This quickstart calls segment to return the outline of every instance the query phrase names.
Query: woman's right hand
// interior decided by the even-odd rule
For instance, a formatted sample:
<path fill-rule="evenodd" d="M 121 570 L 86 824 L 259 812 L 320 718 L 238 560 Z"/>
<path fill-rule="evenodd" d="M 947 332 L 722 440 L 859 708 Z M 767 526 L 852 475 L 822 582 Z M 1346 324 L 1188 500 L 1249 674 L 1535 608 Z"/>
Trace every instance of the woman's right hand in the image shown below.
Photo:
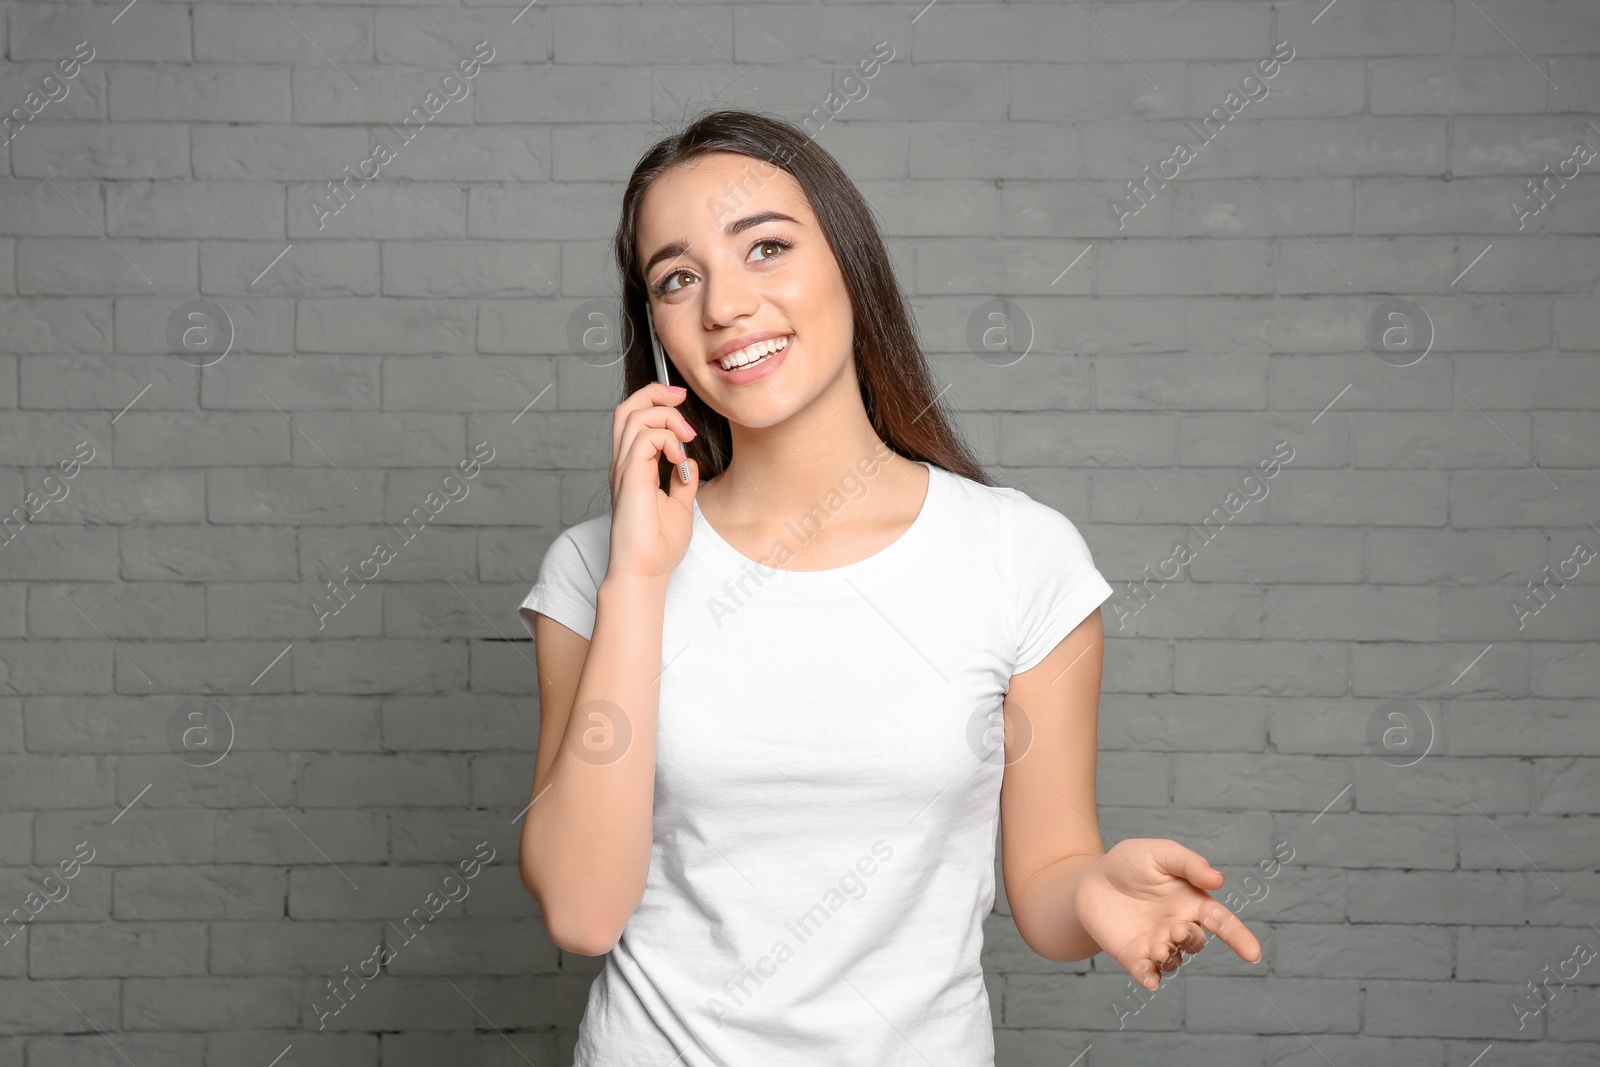
<path fill-rule="evenodd" d="M 609 475 L 612 499 L 612 518 L 608 572 L 648 578 L 667 578 L 685 556 L 692 532 L 694 502 L 699 483 L 697 462 L 688 458 L 684 443 L 697 435 L 675 407 L 687 394 L 653 382 L 624 399 L 613 411 L 613 456 Z M 670 493 L 660 490 L 660 459 L 663 455 L 675 465 L 669 479 Z M 676 463 L 688 459 L 692 481 L 685 485 L 677 474 Z"/>

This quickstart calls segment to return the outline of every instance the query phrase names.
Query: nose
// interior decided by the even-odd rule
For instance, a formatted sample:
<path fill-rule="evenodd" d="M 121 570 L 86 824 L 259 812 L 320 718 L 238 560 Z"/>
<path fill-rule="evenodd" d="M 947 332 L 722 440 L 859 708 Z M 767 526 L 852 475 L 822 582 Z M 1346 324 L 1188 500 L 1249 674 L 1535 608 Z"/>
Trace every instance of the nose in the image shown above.
<path fill-rule="evenodd" d="M 754 314 L 760 305 L 760 296 L 752 280 L 738 265 L 719 262 L 717 269 L 711 270 L 702 282 L 702 302 L 703 324 L 708 331 L 724 328 L 730 324 Z"/>

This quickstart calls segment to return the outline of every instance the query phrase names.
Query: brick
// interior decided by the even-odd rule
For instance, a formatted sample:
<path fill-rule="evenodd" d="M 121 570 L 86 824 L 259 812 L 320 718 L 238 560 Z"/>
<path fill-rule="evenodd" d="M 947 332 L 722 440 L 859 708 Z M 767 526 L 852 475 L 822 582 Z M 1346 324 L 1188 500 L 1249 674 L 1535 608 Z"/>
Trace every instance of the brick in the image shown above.
<path fill-rule="evenodd" d="M 1412 979 L 1444 982 L 1453 979 L 1454 953 L 1452 932 L 1446 928 L 1375 923 L 1371 924 L 1331 925 L 1295 923 L 1279 925 L 1273 930 L 1276 972 L 1286 977 Z"/>
<path fill-rule="evenodd" d="M 292 802 L 295 794 L 296 758 L 287 753 L 228 751 L 218 759 L 228 761 L 227 773 L 219 774 L 211 768 L 221 765 L 191 766 L 171 752 L 158 755 L 131 755 L 120 758 L 117 765 L 118 785 L 124 803 L 130 802 L 148 782 L 159 779 L 162 788 L 143 797 L 141 802 L 153 807 L 167 807 L 219 809 L 256 806 L 265 803 L 281 805 Z"/>
<path fill-rule="evenodd" d="M 305 7 L 295 11 L 292 22 L 298 33 L 284 33 L 283 14 L 269 9 L 256 9 L 251 5 L 221 5 L 193 10 L 194 57 L 202 63 L 277 64 L 294 67 L 309 67 L 324 63 L 357 64 L 373 60 L 375 35 L 370 12 L 363 10 L 339 11 Z"/>
<path fill-rule="evenodd" d="M 1269 29 L 1268 10 L 1249 4 L 1230 5 L 1207 11 L 1184 3 L 1163 2 L 1132 6 L 1116 5 L 1093 10 L 1095 31 L 1090 37 L 1092 60 L 1110 62 L 1126 57 L 1132 62 L 1144 58 L 1176 59 L 1261 58 L 1272 50 Z"/>
<path fill-rule="evenodd" d="M 446 184 L 394 184 L 375 179 L 362 180 L 357 166 L 371 155 L 370 150 L 363 149 L 342 160 L 330 161 L 320 178 L 308 184 L 292 184 L 287 189 L 287 237 L 308 241 L 318 238 L 358 239 L 409 238 L 450 238 L 463 236 L 468 208 L 462 193 Z M 393 132 L 380 132 L 377 138 L 394 153 L 404 152 L 407 148 Z M 323 310 L 321 303 L 307 299 L 300 306 Z M 304 341 L 301 350 L 317 350 Z M 414 135 L 419 139 L 429 131 L 423 130 Z M 312 321 L 321 325 L 325 314 Z"/>
<path fill-rule="evenodd" d="M 1009 115 L 1014 122 L 1029 124 L 989 129 L 989 137 L 1076 143 L 1075 133 L 1068 123 L 1125 118 L 1153 119 L 1182 117 L 1190 112 L 1190 66 L 1176 62 L 1142 62 L 1137 69 L 1127 63 L 1105 64 L 1072 63 L 1060 51 L 1047 62 L 1019 63 L 1011 69 Z M 1016 48 L 1084 49 L 1088 37 L 1075 32 L 1063 39 L 1034 38 L 1016 41 Z M 954 45 L 961 20 L 990 20 L 995 16 L 987 9 L 973 8 L 941 25 Z M 1073 18 L 1083 27 L 1082 16 L 1071 8 L 1059 9 L 1018 5 L 1010 10 L 1042 12 L 1057 20 Z M 1063 124 L 1048 138 L 1037 138 L 1035 124 L 1045 121 Z M 968 31 L 959 41 L 959 47 L 968 54 L 976 41 L 993 40 L 988 33 L 976 38 Z M 1002 171 L 1008 177 L 1018 176 L 1008 155 Z M 919 127 L 912 132 L 918 139 L 938 132 Z M 1061 170 L 1054 175 L 1040 174 L 1031 177 L 1072 176 Z M 1217 68 L 1231 72 L 1238 68 L 1236 64 Z M 1007 58 L 1014 62 L 1021 58 L 1015 51 Z M 949 141 L 935 142 L 947 149 Z"/>
<path fill-rule="evenodd" d="M 1351 432 L 1355 447 L 1354 467 L 1372 469 L 1402 469 L 1411 468 L 1456 469 L 1526 467 L 1533 448 L 1532 419 L 1525 414 L 1501 412 L 1478 414 L 1469 420 L 1460 413 L 1394 413 L 1358 412 L 1351 417 Z"/>
<path fill-rule="evenodd" d="M 156 528 L 125 530 L 120 533 L 125 571 L 121 576 L 134 580 L 202 579 L 235 580 L 287 580 L 295 578 L 295 529 L 286 526 L 244 530 L 207 526 L 167 526 Z M 118 576 L 113 566 L 110 577 Z"/>
<path fill-rule="evenodd" d="M 336 757 L 321 757 L 310 760 L 303 769 L 299 790 L 303 803 L 314 806 L 340 805 L 360 798 L 370 804 L 409 803 L 447 804 L 464 797 L 465 767 L 462 761 L 444 757 L 412 757 L 409 762 L 413 777 L 409 784 L 382 773 L 382 768 L 396 766 L 396 758 L 347 755 Z M 427 782 L 427 788 L 420 788 L 420 782 Z"/>
<path fill-rule="evenodd" d="M 192 413 L 169 414 L 132 411 L 125 415 L 115 427 L 118 466 L 243 466 L 262 463 L 288 463 L 293 432 L 289 422 L 276 412 L 240 414 L 232 413 Z"/>
<path fill-rule="evenodd" d="M 1592 776 L 1600 766 L 1600 762 L 1583 758 L 1552 758 L 1534 761 L 1534 810 L 1549 813 L 1600 813 L 1600 798 L 1595 797 L 1591 788 Z"/>
<path fill-rule="evenodd" d="M 1348 767 L 1338 762 L 1309 757 L 1229 754 L 1179 755 L 1174 759 L 1175 803 L 1186 807 L 1235 807 L 1320 811 L 1336 798 L 1350 778 Z M 1247 777 L 1238 772 L 1247 761 L 1250 767 Z"/>
<path fill-rule="evenodd" d="M 1224 63 L 1190 63 L 1187 117 L 1202 119 L 1231 92 L 1250 99 L 1241 115 L 1254 119 L 1327 117 L 1361 115 L 1366 109 L 1366 79 L 1363 65 L 1357 57 L 1323 60 L 1302 58 L 1297 47 L 1296 56 L 1271 79 L 1264 79 L 1254 63 L 1235 61 Z M 1274 53 L 1267 47 L 1256 59 L 1263 59 Z M 1254 81 L 1243 81 L 1247 75 L 1254 75 Z"/>
<path fill-rule="evenodd" d="M 71 55 L 79 42 L 88 39 L 94 46 L 94 64 L 110 61 L 183 64 L 192 58 L 188 45 L 188 11 L 179 4 L 153 4 L 140 21 L 134 24 L 119 22 L 116 33 L 106 33 L 90 12 L 71 6 L 42 6 L 18 11 L 10 27 L 10 57 L 14 60 L 46 61 L 53 66 L 58 59 Z"/>
<path fill-rule="evenodd" d="M 226 366 L 228 357 L 192 355 L 179 349 L 168 337 L 174 315 L 186 302 L 173 297 L 147 298 L 130 296 L 118 298 L 115 343 L 118 351 L 145 353 L 162 353 L 182 364 L 185 370 L 206 364 L 220 368 Z M 258 297 L 254 299 L 229 299 L 225 310 L 233 329 L 236 350 L 241 347 L 243 338 L 249 338 L 251 352 L 288 354 L 293 348 L 295 319 L 293 303 L 289 300 Z M 279 248 L 262 258 L 263 268 Z M 137 407 L 131 396 L 122 406 Z"/>
<path fill-rule="evenodd" d="M 206 974 L 206 924 L 195 922 L 123 922 L 42 924 L 30 931 L 31 976 L 42 978 L 90 978 L 169 977 Z"/>
<path fill-rule="evenodd" d="M 320 1032 L 310 1030 L 294 1034 L 294 1052 L 310 1067 L 378 1067 L 380 1039 L 387 1047 L 389 1035 L 352 1033 L 344 1034 L 327 1030 Z M 248 1067 L 252 1064 L 265 1063 L 284 1052 L 288 1043 L 282 1031 L 258 1030 L 204 1033 L 205 1057 L 223 1067 Z"/>
<path fill-rule="evenodd" d="M 522 357 L 455 357 L 431 358 L 419 356 L 385 359 L 381 368 L 385 411 L 448 411 L 475 414 L 487 411 L 507 411 L 519 416 L 552 380 L 552 361 Z M 473 443 L 487 439 L 494 443 L 498 465 L 500 447 L 515 447 L 509 435 L 522 436 L 544 421 L 534 413 L 554 406 L 548 396 L 513 428 L 509 419 L 484 420 L 485 425 L 467 435 Z M 491 437 L 488 427 L 499 428 Z"/>
<path fill-rule="evenodd" d="M 303 351 L 376 353 L 465 350 L 470 344 L 472 317 L 470 303 L 447 301 L 396 301 L 392 302 L 380 300 L 301 300 L 296 337 Z"/>
<path fill-rule="evenodd" d="M 347 863 L 338 871 L 325 864 L 290 871 L 290 918 L 316 920 L 369 918 L 384 921 L 394 920 L 415 931 L 416 921 L 403 923 L 415 908 L 428 913 L 425 898 L 440 887 L 442 878 L 455 873 L 459 881 L 460 873 L 453 864 L 438 864 L 373 867 Z M 453 900 L 429 922 L 453 923 L 462 919 L 461 905 L 476 895 L 483 871 L 470 884 L 470 895 Z M 361 889 L 353 893 L 347 877 Z M 396 926 L 397 935 L 405 932 Z"/>
<path fill-rule="evenodd" d="M 1148 416 L 1099 414 L 1090 418 L 1102 433 L 1087 438 L 1082 431 L 1089 429 L 1085 418 L 1078 413 L 1014 414 L 1002 419 L 1002 461 L 1012 466 L 1045 466 L 1071 455 L 1075 466 L 1090 465 L 1127 467 L 1132 465 L 1169 463 L 1173 452 L 1170 422 Z"/>
<path fill-rule="evenodd" d="M 189 174 L 189 133 L 186 127 L 174 122 L 133 122 L 120 120 L 112 123 L 90 122 L 29 124 L 28 138 L 11 147 L 13 176 L 35 178 L 70 176 L 77 179 L 147 179 L 185 177 Z"/>
<path fill-rule="evenodd" d="M 1526 696 L 1529 692 L 1529 657 L 1527 649 L 1512 645 L 1498 645 L 1491 651 L 1475 642 L 1470 645 L 1356 644 L 1351 647 L 1352 687 L 1358 695 L 1388 698 L 1401 692 L 1411 699 L 1454 697 L 1460 698 Z"/>
<path fill-rule="evenodd" d="M 118 246 L 129 259 L 105 256 L 104 241 L 98 238 L 73 239 L 57 237 L 46 239 L 27 239 L 19 243 L 17 289 L 26 296 L 68 296 L 93 294 L 162 292 L 172 294 L 187 294 L 198 288 L 194 245 L 181 241 L 118 240 Z"/>
<path fill-rule="evenodd" d="M 549 60 L 551 49 L 551 23 L 558 15 L 544 9 L 518 10 L 513 33 L 506 33 L 507 15 L 492 4 L 486 11 L 392 8 L 375 10 L 377 58 L 382 63 L 423 65 L 441 68 L 448 67 L 473 54 L 474 47 L 486 39 L 494 47 L 490 64 L 532 64 Z M 563 11 L 562 16 L 577 13 Z"/>
<path fill-rule="evenodd" d="M 1445 0 L 1422 0 L 1404 5 L 1330 7 L 1325 1 L 1309 0 L 1278 6 L 1277 36 L 1294 44 L 1297 55 L 1303 50 L 1307 56 L 1357 56 L 1437 54 L 1451 52 L 1451 34 L 1456 23 L 1452 4 Z"/>
<path fill-rule="evenodd" d="M 380 510 L 381 472 L 354 466 L 347 470 L 335 465 L 334 469 L 281 471 L 267 467 L 241 472 L 229 480 L 212 479 L 208 495 L 208 512 L 215 523 L 247 523 L 292 520 L 301 524 L 369 522 L 377 520 Z"/>
<path fill-rule="evenodd" d="M 1279 977 L 1251 979 L 1199 975 L 1185 984 L 1187 1027 L 1193 1031 L 1248 1033 L 1353 1033 L 1363 1029 L 1360 1021 L 1361 983 L 1354 980 Z"/>
<path fill-rule="evenodd" d="M 50 888 L 56 897 L 29 923 L 80 923 L 108 918 L 111 913 L 112 887 L 112 871 L 101 864 L 106 855 L 96 846 L 92 852 L 81 847 L 87 837 L 77 837 L 72 844 L 57 844 L 58 838 L 52 836 L 48 852 L 41 847 L 38 868 L 22 867 L 7 870 L 0 878 L 0 891 L 4 891 L 7 911 L 3 914 L 13 923 L 5 929 L 8 936 L 16 934 L 18 920 L 12 910 L 23 906 L 23 914 L 29 914 L 24 904 L 28 894 Z M 70 878 L 63 877 L 70 868 L 60 865 L 81 855 L 90 857 L 91 863 L 80 863 L 76 874 Z M 19 940 L 8 942 L 14 951 L 25 950 L 24 944 Z M 51 876 L 57 880 L 48 887 L 43 879 Z"/>
<path fill-rule="evenodd" d="M 1364 1029 L 1369 1033 L 1395 1036 L 1445 1033 L 1461 1038 L 1510 1039 L 1532 1036 L 1518 1028 L 1516 1014 L 1509 1008 L 1518 995 L 1519 989 L 1510 978 L 1497 982 L 1434 982 L 1377 980 L 1366 983 L 1368 1013 Z M 1448 998 L 1440 995 L 1447 987 L 1454 995 Z M 1396 1010 L 1399 1002 L 1405 1002 L 1406 1011 Z"/>
<path fill-rule="evenodd" d="M 328 977 L 298 979 L 299 1001 L 303 1006 L 298 1024 L 301 1029 L 316 1030 L 325 1022 L 326 1030 L 393 1031 L 404 1029 L 416 1031 L 459 1031 L 471 1029 L 474 1020 L 483 1018 L 473 1009 L 476 1003 L 483 1012 L 481 993 L 452 990 L 444 979 L 403 979 L 381 973 L 374 981 L 366 983 L 364 991 L 351 979 L 351 989 L 356 991 L 337 1014 L 320 1015 L 317 1005 L 331 1002 L 323 983 Z M 495 1015 L 498 1026 L 510 1025 L 503 1015 Z"/>
<path fill-rule="evenodd" d="M 14 1032 L 24 1030 L 75 1030 L 85 1025 L 101 1031 L 118 1029 L 122 983 L 114 980 L 96 979 L 75 979 L 56 983 L 56 989 L 47 983 L 20 978 L 0 978 L 0 1002 L 5 1004 L 7 1011 L 0 1019 L 0 1029 Z M 21 1063 L 19 1050 L 16 1062 Z"/>
<path fill-rule="evenodd" d="M 53 864 L 71 854 L 77 842 L 88 841 L 94 850 L 91 869 L 96 871 L 135 864 L 202 864 L 211 861 L 213 812 L 197 810 L 151 809 L 140 802 L 124 803 L 94 808 L 41 811 L 37 814 L 35 831 L 41 841 L 68 842 L 38 858 Z"/>
<path fill-rule="evenodd" d="M 555 244 L 493 240 L 458 242 L 383 242 L 383 271 L 386 295 L 403 297 L 526 296 L 548 295 L 559 273 L 559 248 Z"/>
<path fill-rule="evenodd" d="M 331 693 L 432 692 L 463 684 L 466 678 L 467 650 L 461 643 L 405 642 L 392 640 L 376 643 L 341 642 L 301 646 L 294 663 L 295 687 L 301 691 L 319 691 Z"/>
<path fill-rule="evenodd" d="M 353 582 L 348 591 L 331 592 L 323 582 L 309 583 L 242 583 L 210 584 L 206 590 L 209 637 L 218 640 L 275 638 L 358 637 L 379 637 L 382 632 L 382 597 L 374 591 L 363 597 L 360 582 Z"/>
<path fill-rule="evenodd" d="M 1528 906 L 1520 874 L 1495 872 L 1465 872 L 1461 870 L 1353 870 L 1348 874 L 1350 889 L 1350 919 L 1362 923 L 1469 923 L 1480 926 L 1521 925 Z"/>
<path fill-rule="evenodd" d="M 1456 50 L 1462 54 L 1514 54 L 1519 51 L 1532 55 L 1593 51 L 1586 47 L 1600 30 L 1600 22 L 1593 7 L 1578 0 L 1538 0 L 1531 4 L 1518 3 L 1513 0 L 1491 0 L 1470 18 L 1464 13 L 1459 17 Z"/>
<path fill-rule="evenodd" d="M 338 975 L 344 966 L 366 958 L 374 947 L 384 942 L 386 931 L 383 924 L 374 922 L 286 922 L 279 920 L 263 922 L 220 922 L 212 925 L 208 972 L 218 975 L 249 976 L 274 975 Z"/>
<path fill-rule="evenodd" d="M 492 1034 L 452 1034 L 434 1035 L 423 1033 L 399 1035 L 385 1035 L 384 1051 L 398 1067 L 423 1067 L 454 1055 L 464 1056 L 474 1061 L 509 1054 L 525 1057 L 532 1063 L 554 1062 L 564 1056 L 570 1059 L 573 1036 L 569 1029 L 564 1028 L 547 1032 L 527 1032 Z"/>
<path fill-rule="evenodd" d="M 250 920 L 281 919 L 287 891 L 286 874 L 267 870 L 260 866 L 225 866 L 220 864 L 203 866 L 121 867 L 114 872 L 114 916 L 122 920 L 226 920 L 229 925 Z"/>
<path fill-rule="evenodd" d="M 470 973 L 476 975 L 518 976 L 532 974 L 557 974 L 557 951 L 548 939 L 541 920 L 468 919 L 451 927 L 448 943 L 418 935 L 397 958 L 388 972 L 396 976 Z M 390 940 L 396 943 L 400 939 L 391 932 Z"/>
<path fill-rule="evenodd" d="M 200 471 L 143 471 L 83 470 L 74 481 L 78 493 L 53 501 L 50 510 L 39 516 L 39 521 L 54 523 L 109 523 L 119 525 L 166 520 L 181 522 L 199 522 L 204 520 L 204 474 Z M 43 496 L 62 492 L 59 478 L 46 482 L 44 475 L 30 475 L 29 489 Z"/>
<path fill-rule="evenodd" d="M 370 133 L 360 128 L 304 126 L 282 124 L 252 123 L 236 125 L 202 125 L 191 128 L 194 177 L 214 182 L 241 181 L 327 181 L 343 173 L 330 170 L 329 160 L 358 160 L 366 158 L 372 146 Z M 238 46 L 246 41 L 275 49 L 291 43 L 289 35 L 275 33 L 271 35 L 228 37 L 227 46 Z M 222 11 L 225 18 L 237 15 L 263 19 L 244 4 L 225 8 L 204 8 L 196 13 L 197 38 L 207 17 Z M 316 256 L 319 251 L 301 245 L 299 258 Z M 269 254 L 257 270 L 272 260 Z M 335 249 L 323 254 L 337 254 Z"/>
<path fill-rule="evenodd" d="M 1200 295 L 1269 293 L 1274 291 L 1273 248 L 1269 242 L 1257 241 L 1188 239 L 1181 241 L 1141 240 L 1115 241 L 1098 246 L 1095 270 L 1099 291 L 1107 295 L 1178 293 Z"/>
<path fill-rule="evenodd" d="M 37 1037 L 29 1039 L 29 1056 L 41 1067 L 66 1067 L 70 1065 L 103 1064 L 109 1067 L 112 1061 L 105 1057 L 142 1057 L 132 1062 L 189 1061 L 205 1055 L 205 1038 L 198 1034 L 132 1033 L 123 1032 L 117 1035 L 114 1049 L 107 1043 L 105 1034 L 59 1037 Z"/>
<path fill-rule="evenodd" d="M 39 638 L 79 638 L 106 637 L 195 639 L 204 635 L 204 592 L 197 586 L 173 583 L 119 583 L 69 584 L 56 583 L 56 588 L 31 586 L 28 616 L 30 633 Z"/>
<path fill-rule="evenodd" d="M 122 983 L 123 1026 L 131 1030 L 227 1031 L 247 1025 L 287 1028 L 295 1025 L 296 984 L 288 978 L 244 978 L 209 976 L 202 978 L 134 978 Z"/>
<path fill-rule="evenodd" d="M 496 753 L 483 755 L 473 760 L 471 770 L 471 793 L 474 806 L 505 810 L 508 821 L 529 804 L 529 759 L 525 754 L 505 755 Z"/>
<path fill-rule="evenodd" d="M 512 586 L 450 583 L 444 585 L 416 583 L 386 589 L 384 599 L 384 633 L 392 637 L 445 639 L 456 638 L 504 639 L 514 635 L 502 618 L 489 614 L 489 607 L 526 594 L 520 583 Z"/>
<path fill-rule="evenodd" d="M 204 369 L 201 379 L 200 403 L 207 409 L 301 412 L 324 410 L 376 410 L 381 403 L 381 359 L 361 356 L 310 359 L 239 356 L 224 370 L 221 363 Z"/>
<path fill-rule="evenodd" d="M 470 528 L 448 529 L 432 523 L 425 525 L 414 518 L 411 523 L 402 527 L 403 515 L 395 523 L 366 526 L 327 526 L 303 528 L 300 535 L 302 580 L 322 588 L 328 580 L 351 581 L 351 590 L 358 590 L 362 569 L 370 572 L 371 567 L 361 567 L 362 561 L 373 556 L 378 545 L 387 545 L 393 558 L 382 564 L 378 573 L 392 581 L 444 580 L 475 581 L 473 559 L 478 533 Z"/>
<path fill-rule="evenodd" d="M 281 187 L 261 181 L 194 182 L 167 182 L 120 182 L 107 188 L 108 234 L 115 235 L 210 238 L 275 239 L 285 231 L 284 206 Z"/>
<path fill-rule="evenodd" d="M 238 809 L 217 812 L 218 844 L 217 863 L 245 864 L 267 861 L 275 866 L 380 863 L 388 857 L 385 837 L 386 815 L 380 811 L 321 807 L 287 807 Z M 280 890 L 275 898 L 280 905 L 286 898 L 286 883 L 273 879 Z"/>
<path fill-rule="evenodd" d="M 483 842 L 488 842 L 497 862 L 511 863 L 519 848 L 521 827 L 498 813 L 478 810 L 419 809 L 409 813 L 407 819 L 391 822 L 391 855 L 399 863 L 432 862 L 455 864 L 475 850 Z M 477 914 L 475 907 L 469 905 L 468 914 Z M 479 883 L 482 888 L 489 883 Z M 519 911 L 508 914 L 523 914 Z"/>
<path fill-rule="evenodd" d="M 1369 68 L 1372 85 L 1371 114 L 1384 114 L 1535 113 L 1543 111 L 1550 96 L 1549 83 L 1538 68 L 1516 55 L 1485 57 L 1454 55 L 1423 58 L 1392 58 L 1371 60 Z"/>
<path fill-rule="evenodd" d="M 205 646 L 205 655 L 198 655 L 195 650 L 198 646 L 188 643 L 145 643 L 125 645 L 115 663 L 117 692 L 130 693 L 208 694 L 241 693 L 254 688 L 261 692 L 284 692 L 290 687 L 289 669 L 270 670 L 287 647 L 275 642 L 211 642 Z"/>
<path fill-rule="evenodd" d="M 281 122 L 290 120 L 290 68 L 255 67 L 232 64 L 195 64 L 178 66 L 123 66 L 111 68 L 108 87 L 109 117 L 116 122 L 154 121 L 247 122 Z"/>
<path fill-rule="evenodd" d="M 496 69 L 492 66 L 481 71 L 473 84 L 472 112 L 467 113 L 479 123 L 637 122 L 647 115 L 650 92 L 649 72 L 642 67 L 522 66 Z M 391 107 L 381 121 L 396 121 L 406 115 L 405 107 Z M 397 91 L 389 99 L 410 99 Z M 324 96 L 335 91 L 331 83 L 326 84 Z M 413 94 L 420 101 L 421 91 Z"/>
<path fill-rule="evenodd" d="M 1293 179 L 1209 180 L 1201 178 L 1185 181 L 1173 189 L 1171 230 L 1172 236 L 1232 237 L 1291 236 L 1352 233 L 1355 182 L 1351 179 L 1302 177 Z"/>

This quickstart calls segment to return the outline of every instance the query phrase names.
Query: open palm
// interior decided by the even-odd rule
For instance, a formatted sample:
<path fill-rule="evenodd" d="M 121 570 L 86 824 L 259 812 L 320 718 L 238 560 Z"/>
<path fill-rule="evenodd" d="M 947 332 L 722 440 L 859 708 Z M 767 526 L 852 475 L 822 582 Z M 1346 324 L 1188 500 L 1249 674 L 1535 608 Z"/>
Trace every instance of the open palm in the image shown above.
<path fill-rule="evenodd" d="M 1085 871 L 1075 893 L 1076 912 L 1087 933 L 1140 984 L 1151 990 L 1159 986 L 1161 974 L 1179 966 L 1179 952 L 1193 954 L 1207 943 L 1206 931 L 1216 935 L 1247 962 L 1256 963 L 1263 957 L 1259 940 L 1208 890 L 1220 888 L 1226 878 L 1198 854 L 1175 841 L 1155 838 L 1135 838 L 1121 841 Z"/>

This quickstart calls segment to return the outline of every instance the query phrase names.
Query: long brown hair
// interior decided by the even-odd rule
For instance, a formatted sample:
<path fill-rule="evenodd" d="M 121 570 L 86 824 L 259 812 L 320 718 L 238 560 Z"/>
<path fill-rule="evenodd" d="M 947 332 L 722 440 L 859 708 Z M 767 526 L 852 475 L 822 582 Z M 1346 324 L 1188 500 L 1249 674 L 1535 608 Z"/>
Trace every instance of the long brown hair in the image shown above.
<path fill-rule="evenodd" d="M 867 415 L 876 433 L 893 451 L 906 458 L 925 461 L 985 485 L 995 485 L 947 418 L 917 337 L 914 322 L 869 207 L 835 159 L 800 128 L 784 120 L 743 109 L 721 109 L 702 115 L 677 134 L 662 138 L 641 157 L 628 182 L 614 239 L 615 256 L 623 286 L 624 381 L 619 401 L 657 379 L 645 314 L 647 295 L 636 238 L 637 209 L 648 187 L 668 169 L 718 150 L 744 155 L 792 175 L 806 196 L 837 261 L 851 301 L 857 376 Z M 697 463 L 701 483 L 725 471 L 733 449 L 728 419 L 709 406 L 686 381 L 688 395 L 677 407 L 699 434 L 685 446 Z M 676 465 L 662 462 L 661 487 L 666 492 Z"/>

